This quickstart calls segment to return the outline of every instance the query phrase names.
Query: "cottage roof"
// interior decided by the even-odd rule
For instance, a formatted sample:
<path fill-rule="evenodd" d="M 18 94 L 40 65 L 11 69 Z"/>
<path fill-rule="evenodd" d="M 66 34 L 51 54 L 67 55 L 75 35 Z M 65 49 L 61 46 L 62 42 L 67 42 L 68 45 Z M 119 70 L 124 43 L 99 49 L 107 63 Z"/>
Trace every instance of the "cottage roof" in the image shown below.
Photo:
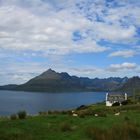
<path fill-rule="evenodd" d="M 109 101 L 116 101 L 120 102 L 125 100 L 125 94 L 120 93 L 122 94 L 116 93 L 109 93 L 107 99 Z"/>

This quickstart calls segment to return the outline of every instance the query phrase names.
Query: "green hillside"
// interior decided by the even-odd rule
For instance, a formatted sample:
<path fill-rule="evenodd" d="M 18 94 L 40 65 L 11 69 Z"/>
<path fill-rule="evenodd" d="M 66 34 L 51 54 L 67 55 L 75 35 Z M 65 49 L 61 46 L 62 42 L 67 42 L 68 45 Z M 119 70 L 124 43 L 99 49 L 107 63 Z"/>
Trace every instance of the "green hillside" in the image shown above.
<path fill-rule="evenodd" d="M 85 108 L 82 108 L 77 110 L 78 115 L 79 116 L 75 117 L 71 115 L 70 111 L 56 112 L 50 112 L 50 111 L 47 113 L 43 112 L 39 114 L 41 115 L 35 116 L 29 116 L 25 119 L 21 119 L 11 120 L 7 118 L 1 118 L 0 121 L 0 140 L 139 140 L 140 136 L 140 106 L 138 105 L 132 105 L 124 106 L 122 109 L 119 107 L 106 108 L 104 104 L 98 104 L 96 105 L 92 105 Z M 91 111 L 100 114 L 99 116 L 95 117 L 91 112 Z M 114 113 L 119 111 L 120 109 L 120 115 L 115 117 Z M 83 113 L 86 112 L 84 115 L 80 115 L 80 113 Z"/>

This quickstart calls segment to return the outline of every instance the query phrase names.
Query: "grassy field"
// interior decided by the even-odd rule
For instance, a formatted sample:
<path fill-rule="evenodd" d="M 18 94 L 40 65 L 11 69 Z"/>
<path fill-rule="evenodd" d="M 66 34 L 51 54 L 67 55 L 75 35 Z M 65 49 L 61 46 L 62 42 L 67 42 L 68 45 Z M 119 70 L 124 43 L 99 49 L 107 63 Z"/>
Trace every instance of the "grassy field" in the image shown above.
<path fill-rule="evenodd" d="M 102 104 L 98 104 L 96 105 L 92 105 L 90 106 L 76 111 L 79 115 L 78 117 L 71 116 L 70 113 L 66 114 L 66 112 L 60 113 L 51 113 L 47 115 L 29 116 L 25 119 L 21 119 L 11 120 L 7 118 L 1 118 L 0 121 L 0 140 L 140 140 L 140 105 L 137 105 L 137 107 L 130 106 L 126 106 L 122 110 L 118 107 L 107 108 Z M 101 116 L 95 117 L 91 112 L 91 111 L 96 112 L 104 112 Z M 114 112 L 119 110 L 120 111 L 121 111 L 119 116 L 114 116 Z M 82 115 L 80 117 L 80 112 Z M 86 112 L 90 112 L 89 114 Z"/>

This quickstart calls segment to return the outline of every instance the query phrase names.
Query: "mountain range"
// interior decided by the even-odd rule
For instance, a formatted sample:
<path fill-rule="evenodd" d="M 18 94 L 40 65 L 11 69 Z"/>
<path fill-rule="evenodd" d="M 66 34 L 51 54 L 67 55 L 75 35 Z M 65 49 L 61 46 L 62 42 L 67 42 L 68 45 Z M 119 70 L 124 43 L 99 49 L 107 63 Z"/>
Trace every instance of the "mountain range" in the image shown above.
<path fill-rule="evenodd" d="M 134 90 L 132 89 L 140 90 L 140 78 L 138 77 L 126 78 L 128 77 L 121 78 L 117 77 L 113 77 L 101 79 L 97 78 L 91 79 L 87 77 L 83 77 L 71 76 L 67 73 L 66 72 L 58 73 L 51 69 L 48 69 L 48 70 L 38 76 L 37 76 L 33 78 L 27 82 L 23 84 L 19 85 L 10 85 L 0 86 L 0 90 L 15 90 L 22 91 L 47 92 L 62 92 L 81 91 L 116 91 L 131 92 Z"/>

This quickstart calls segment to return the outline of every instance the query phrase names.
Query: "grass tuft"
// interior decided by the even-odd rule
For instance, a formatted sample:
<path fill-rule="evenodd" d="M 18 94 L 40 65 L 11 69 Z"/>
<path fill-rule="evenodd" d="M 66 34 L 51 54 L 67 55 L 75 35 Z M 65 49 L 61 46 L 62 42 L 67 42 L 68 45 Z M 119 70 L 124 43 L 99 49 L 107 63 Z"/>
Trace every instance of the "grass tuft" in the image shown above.
<path fill-rule="evenodd" d="M 11 116 L 10 114 L 10 119 L 13 120 L 17 120 L 18 118 L 16 114 L 12 114 Z"/>
<path fill-rule="evenodd" d="M 27 115 L 26 111 L 20 111 L 16 114 L 18 114 L 19 119 L 24 119 L 28 116 Z"/>
<path fill-rule="evenodd" d="M 72 129 L 71 125 L 67 122 L 63 122 L 60 124 L 60 128 L 62 132 L 69 131 L 73 130 Z"/>
<path fill-rule="evenodd" d="M 108 132 L 106 129 L 95 127 L 89 127 L 86 129 L 86 133 L 88 136 L 89 137 L 93 140 L 121 140 L 119 139 L 124 140 L 129 140 L 134 139 L 138 140 L 140 137 L 140 131 L 138 126 L 133 123 L 122 123 L 124 124 L 114 125 L 109 129 L 108 128 Z"/>

